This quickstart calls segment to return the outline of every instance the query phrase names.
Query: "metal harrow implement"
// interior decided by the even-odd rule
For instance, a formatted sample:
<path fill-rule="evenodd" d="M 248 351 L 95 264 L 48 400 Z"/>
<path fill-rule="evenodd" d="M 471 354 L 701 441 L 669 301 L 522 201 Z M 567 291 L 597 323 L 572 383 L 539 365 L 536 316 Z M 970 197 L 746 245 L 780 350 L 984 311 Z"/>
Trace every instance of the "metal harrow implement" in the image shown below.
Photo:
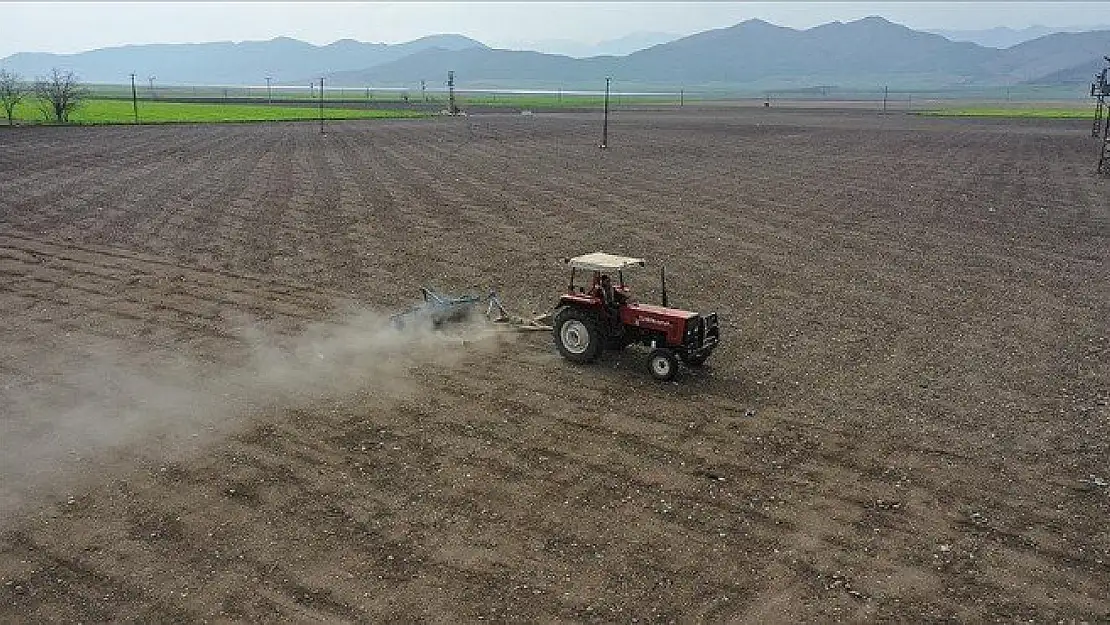
<path fill-rule="evenodd" d="M 551 326 L 544 323 L 548 315 L 527 319 L 510 314 L 505 308 L 495 291 L 491 290 L 486 296 L 464 295 L 455 296 L 438 292 L 428 287 L 420 287 L 424 302 L 403 312 L 391 315 L 389 324 L 394 328 L 400 330 L 411 327 L 428 326 L 439 329 L 448 324 L 464 323 L 476 319 L 479 310 L 484 306 L 483 317 L 488 321 L 521 331 L 551 331 Z"/>

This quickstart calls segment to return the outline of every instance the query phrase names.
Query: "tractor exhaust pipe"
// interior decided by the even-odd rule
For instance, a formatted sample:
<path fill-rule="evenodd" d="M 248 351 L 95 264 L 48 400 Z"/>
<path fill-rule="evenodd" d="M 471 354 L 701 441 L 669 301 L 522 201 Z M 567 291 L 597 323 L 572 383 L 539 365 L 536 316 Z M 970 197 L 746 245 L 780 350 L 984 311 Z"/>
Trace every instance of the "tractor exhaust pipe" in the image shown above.
<path fill-rule="evenodd" d="M 661 281 L 662 306 L 667 307 L 669 306 L 666 286 L 665 267 L 661 266 L 660 270 Z"/>

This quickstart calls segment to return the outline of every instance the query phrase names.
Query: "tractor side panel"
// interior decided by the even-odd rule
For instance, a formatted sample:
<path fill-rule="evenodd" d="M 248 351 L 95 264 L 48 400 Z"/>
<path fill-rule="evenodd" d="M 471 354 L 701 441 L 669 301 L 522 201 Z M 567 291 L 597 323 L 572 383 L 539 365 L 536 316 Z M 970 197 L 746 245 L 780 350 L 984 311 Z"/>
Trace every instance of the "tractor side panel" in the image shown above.
<path fill-rule="evenodd" d="M 664 336 L 668 346 L 677 346 L 682 344 L 686 325 L 686 318 L 662 314 L 657 310 L 645 309 L 635 305 L 623 307 L 621 311 L 622 322 L 626 325 L 633 326 L 647 333 L 658 333 Z"/>

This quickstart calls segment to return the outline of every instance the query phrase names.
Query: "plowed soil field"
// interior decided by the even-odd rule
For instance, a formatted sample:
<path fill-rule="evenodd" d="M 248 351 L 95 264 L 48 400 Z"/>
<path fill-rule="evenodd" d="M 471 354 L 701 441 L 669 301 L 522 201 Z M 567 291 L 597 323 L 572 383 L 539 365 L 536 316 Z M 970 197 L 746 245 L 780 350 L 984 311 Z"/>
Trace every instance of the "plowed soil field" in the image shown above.
<path fill-rule="evenodd" d="M 679 622 L 858 620 L 1102 620 L 1110 613 L 1110 181 L 1093 174 L 1096 147 L 1085 122 L 934 120 L 866 112 L 687 109 L 614 113 L 608 150 L 599 150 L 600 118 L 592 114 L 481 115 L 452 119 L 306 124 L 12 129 L 0 139 L 0 621 Z M 513 313 L 547 312 L 568 280 L 561 258 L 600 249 L 666 264 L 671 304 L 721 315 L 724 344 L 703 367 L 670 384 L 653 381 L 637 348 L 579 367 L 559 358 L 549 333 L 510 333 L 479 324 L 401 335 L 384 327 L 383 316 L 416 303 L 421 285 L 479 294 L 494 286 Z M 628 276 L 640 301 L 658 302 L 658 274 L 649 268 Z"/>

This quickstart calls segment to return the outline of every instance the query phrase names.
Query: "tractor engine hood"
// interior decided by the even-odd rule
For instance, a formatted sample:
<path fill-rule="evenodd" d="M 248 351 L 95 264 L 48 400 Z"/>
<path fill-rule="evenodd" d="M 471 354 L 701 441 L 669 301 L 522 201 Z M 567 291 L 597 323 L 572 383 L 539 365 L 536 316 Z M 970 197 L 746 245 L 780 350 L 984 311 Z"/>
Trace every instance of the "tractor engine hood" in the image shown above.
<path fill-rule="evenodd" d="M 646 304 L 632 304 L 627 307 L 633 311 L 643 312 L 652 315 L 665 318 L 688 320 L 699 315 L 698 313 L 684 310 Z"/>

